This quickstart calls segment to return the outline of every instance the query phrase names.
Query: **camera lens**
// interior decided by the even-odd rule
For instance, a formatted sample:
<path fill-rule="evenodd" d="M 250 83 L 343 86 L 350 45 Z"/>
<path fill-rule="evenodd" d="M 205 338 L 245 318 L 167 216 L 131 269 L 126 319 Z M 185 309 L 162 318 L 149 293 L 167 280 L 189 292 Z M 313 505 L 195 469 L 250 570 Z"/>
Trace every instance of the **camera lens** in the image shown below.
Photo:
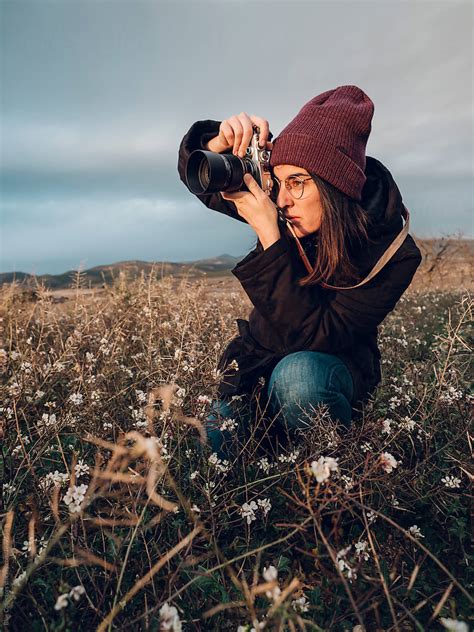
<path fill-rule="evenodd" d="M 209 185 L 210 177 L 210 172 L 209 165 L 207 161 L 202 161 L 199 167 L 199 173 L 198 175 L 200 184 L 203 190 L 206 190 Z"/>
<path fill-rule="evenodd" d="M 244 190 L 248 190 L 243 180 L 244 173 L 251 173 L 254 178 L 258 178 L 253 162 L 247 158 L 241 159 L 233 154 L 225 153 L 221 154 L 204 150 L 196 150 L 189 156 L 186 168 L 186 181 L 191 192 L 197 195 L 209 194 L 223 191 L 232 192 Z"/>

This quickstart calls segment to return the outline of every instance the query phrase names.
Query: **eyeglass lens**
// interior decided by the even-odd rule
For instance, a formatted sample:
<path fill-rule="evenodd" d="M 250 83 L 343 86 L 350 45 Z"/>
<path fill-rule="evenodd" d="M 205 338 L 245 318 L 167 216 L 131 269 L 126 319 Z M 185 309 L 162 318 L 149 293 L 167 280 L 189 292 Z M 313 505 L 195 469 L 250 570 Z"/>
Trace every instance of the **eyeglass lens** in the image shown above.
<path fill-rule="evenodd" d="M 304 190 L 304 181 L 296 177 L 290 177 L 285 180 L 285 184 L 286 188 L 289 192 L 295 199 L 299 199 L 302 197 Z M 280 189 L 280 184 L 277 179 L 273 176 L 274 187 L 273 191 L 276 198 L 277 197 Z"/>

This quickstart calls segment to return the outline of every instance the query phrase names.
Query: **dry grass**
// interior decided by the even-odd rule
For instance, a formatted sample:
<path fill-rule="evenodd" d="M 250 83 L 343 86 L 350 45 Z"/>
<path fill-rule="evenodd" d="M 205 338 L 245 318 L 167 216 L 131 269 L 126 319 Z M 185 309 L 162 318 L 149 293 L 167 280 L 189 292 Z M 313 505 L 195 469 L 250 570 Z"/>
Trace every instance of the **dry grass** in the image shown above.
<path fill-rule="evenodd" d="M 235 317 L 246 318 L 249 306 L 238 292 L 209 294 L 205 282 L 141 279 L 132 283 L 123 276 L 100 296 L 82 296 L 80 277 L 72 300 L 54 305 L 51 293 L 39 288 L 37 302 L 24 301 L 13 287 L 3 287 L 1 309 L 3 336 L 0 364 L 2 372 L 2 557 L 0 577 L 4 600 L 0 610 L 4 628 L 12 630 L 179 630 L 237 630 L 238 625 L 269 630 L 351 630 L 359 624 L 369 631 L 441 629 L 440 618 L 466 619 L 470 603 L 467 547 L 471 441 L 468 428 L 472 403 L 470 376 L 472 301 L 468 293 L 407 293 L 380 329 L 380 345 L 384 359 L 382 384 L 351 431 L 342 434 L 323 408 L 312 411 L 312 427 L 294 443 L 274 449 L 262 445 L 261 431 L 242 443 L 236 438 L 239 453 L 234 463 L 219 463 L 202 444 L 204 421 L 219 380 L 214 368 L 225 345 L 235 334 Z M 326 480 L 318 481 L 313 463 L 321 457 L 332 457 L 338 464 Z M 388 473 L 384 453 L 392 455 L 398 465 Z M 254 426 L 272 423 L 262 414 Z"/>

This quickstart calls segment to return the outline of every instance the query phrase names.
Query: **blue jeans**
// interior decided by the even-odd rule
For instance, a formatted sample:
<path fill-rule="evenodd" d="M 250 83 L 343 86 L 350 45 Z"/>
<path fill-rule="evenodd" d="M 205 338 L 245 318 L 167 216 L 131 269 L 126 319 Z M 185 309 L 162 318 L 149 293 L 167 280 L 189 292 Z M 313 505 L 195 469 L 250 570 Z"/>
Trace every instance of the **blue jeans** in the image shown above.
<path fill-rule="evenodd" d="M 345 363 L 334 355 L 321 352 L 299 351 L 288 355 L 281 359 L 272 371 L 267 387 L 268 411 L 273 418 L 291 433 L 300 428 L 309 428 L 311 421 L 305 413 L 311 414 L 311 409 L 322 403 L 328 406 L 331 419 L 338 420 L 348 428 L 352 420 L 352 401 L 354 390 L 352 377 Z M 230 458 L 229 446 L 235 431 L 219 429 L 226 418 L 233 418 L 239 424 L 237 432 L 242 438 L 250 425 L 252 413 L 245 399 L 231 401 L 221 399 L 213 402 L 211 411 L 205 422 L 207 435 L 211 448 L 221 458 Z"/>

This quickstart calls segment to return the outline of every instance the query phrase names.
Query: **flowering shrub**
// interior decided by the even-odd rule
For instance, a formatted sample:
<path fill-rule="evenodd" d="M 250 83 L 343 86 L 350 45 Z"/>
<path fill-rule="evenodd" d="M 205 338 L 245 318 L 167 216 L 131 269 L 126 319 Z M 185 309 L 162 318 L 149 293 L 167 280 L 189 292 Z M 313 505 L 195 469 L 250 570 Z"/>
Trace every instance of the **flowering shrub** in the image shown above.
<path fill-rule="evenodd" d="M 238 434 L 238 418 L 219 418 L 218 427 L 232 435 L 238 448 L 233 458 L 222 459 L 205 444 L 204 423 L 214 401 L 220 375 L 215 368 L 226 341 L 235 336 L 235 319 L 247 317 L 249 305 L 241 292 L 210 294 L 208 283 L 144 277 L 131 283 L 122 277 L 96 297 L 78 295 L 66 303 L 54 304 L 48 291 L 39 289 L 37 303 L 24 303 L 13 286 L 3 288 L 0 318 L 4 333 L 0 350 L 2 466 L 2 541 L 0 626 L 18 629 L 65 629 L 241 630 L 278 629 L 356 630 L 441 628 L 467 631 L 466 618 L 471 599 L 467 587 L 467 555 L 469 459 L 468 424 L 473 409 L 468 377 L 469 322 L 473 306 L 467 296 L 452 294 L 406 294 L 379 329 L 383 380 L 347 433 L 321 408 L 306 412 L 309 428 L 287 443 L 268 425 L 265 444 L 252 427 L 245 440 Z"/>

